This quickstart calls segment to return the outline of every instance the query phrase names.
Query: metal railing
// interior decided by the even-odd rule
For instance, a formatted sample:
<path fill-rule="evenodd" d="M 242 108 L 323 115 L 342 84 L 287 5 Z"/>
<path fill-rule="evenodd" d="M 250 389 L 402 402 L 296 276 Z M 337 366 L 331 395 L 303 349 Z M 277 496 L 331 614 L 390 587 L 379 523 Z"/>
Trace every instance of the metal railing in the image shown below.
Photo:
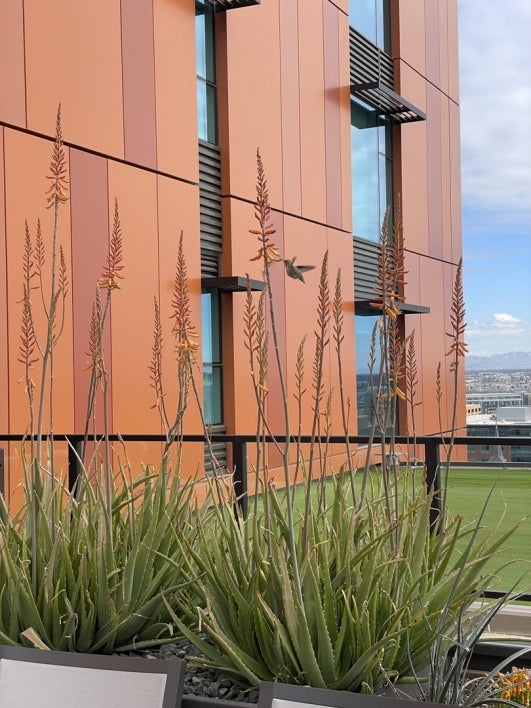
<path fill-rule="evenodd" d="M 494 447 L 499 446 L 501 438 L 494 436 L 459 436 L 452 439 L 448 436 L 418 436 L 414 438 L 405 436 L 394 436 L 395 447 L 407 445 L 409 449 L 424 450 L 424 459 L 422 463 L 425 469 L 426 484 L 433 492 L 432 506 L 430 512 L 433 525 L 441 511 L 441 448 L 452 444 L 457 447 L 465 445 L 486 445 Z M 209 437 L 212 442 L 222 442 L 230 447 L 231 471 L 235 494 L 238 501 L 240 513 L 246 514 L 248 499 L 247 445 L 259 442 L 284 444 L 287 440 L 286 436 L 264 436 L 259 439 L 254 435 L 214 434 Z M 86 438 L 80 434 L 55 434 L 51 436 L 43 434 L 43 439 L 51 438 L 56 442 L 68 442 L 68 480 L 71 489 L 81 471 L 81 450 Z M 159 434 L 110 434 L 105 438 L 112 442 L 121 442 L 166 443 L 166 436 Z M 388 449 L 390 438 L 371 438 L 367 436 L 348 436 L 349 444 L 364 446 L 370 442 L 376 448 L 383 443 Z M 297 436 L 296 441 L 305 444 L 319 441 L 334 444 L 345 444 L 345 436 L 313 437 L 309 435 Z M 520 446 L 531 447 L 531 437 L 503 437 L 503 446 Z M 0 435 L 0 443 L 30 441 L 30 437 L 18 434 Z M 184 443 L 196 442 L 205 444 L 206 439 L 203 434 L 184 435 L 178 439 Z M 0 446 L 0 492 L 4 493 L 4 451 Z M 501 596 L 503 592 L 489 591 L 489 596 Z M 531 593 L 520 596 L 523 600 L 531 601 Z M 478 462 L 479 467 L 488 467 L 490 463 Z M 500 467 L 501 462 L 491 466 Z M 95 439 L 90 437 L 89 443 Z M 528 466 L 525 462 L 522 467 Z"/>

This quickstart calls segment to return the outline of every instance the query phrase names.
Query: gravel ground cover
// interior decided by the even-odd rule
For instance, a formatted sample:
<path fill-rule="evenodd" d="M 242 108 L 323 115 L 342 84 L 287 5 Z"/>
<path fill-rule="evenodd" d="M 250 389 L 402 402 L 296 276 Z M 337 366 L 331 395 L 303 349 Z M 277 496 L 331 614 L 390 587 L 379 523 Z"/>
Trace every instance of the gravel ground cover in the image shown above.
<path fill-rule="evenodd" d="M 188 661 L 185 676 L 184 693 L 206 697 L 233 700 L 248 703 L 258 703 L 258 689 L 243 689 L 225 677 L 221 676 L 216 670 L 195 666 Z M 157 649 L 142 650 L 135 652 L 130 652 L 130 655 L 137 655 L 149 658 L 161 658 L 167 660 L 178 658 L 184 659 L 191 656 L 200 656 L 200 652 L 192 645 L 185 641 L 181 641 L 165 645 Z"/>

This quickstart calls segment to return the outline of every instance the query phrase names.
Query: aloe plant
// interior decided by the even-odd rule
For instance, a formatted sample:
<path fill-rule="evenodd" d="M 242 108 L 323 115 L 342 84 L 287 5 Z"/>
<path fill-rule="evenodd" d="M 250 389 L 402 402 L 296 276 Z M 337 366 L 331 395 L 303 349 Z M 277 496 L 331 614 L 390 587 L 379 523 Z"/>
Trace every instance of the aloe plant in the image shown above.
<path fill-rule="evenodd" d="M 247 519 L 232 515 L 233 498 L 213 498 L 213 515 L 204 523 L 199 517 L 197 548 L 183 547 L 188 575 L 201 580 L 175 592 L 167 606 L 176 627 L 205 654 L 191 660 L 216 668 L 243 684 L 256 686 L 265 679 L 343 690 L 373 692 L 388 683 L 414 679 L 431 661 L 434 642 L 445 652 L 456 641 L 459 619 L 492 581 L 484 567 L 507 537 L 493 533 L 478 535 L 480 522 L 469 524 L 450 517 L 445 506 L 434 528 L 430 513 L 435 493 L 387 463 L 382 445 L 382 471 L 376 476 L 371 472 L 371 443 L 359 483 L 347 441 L 345 466 L 335 481 L 330 500 L 326 495 L 326 478 L 331 468 L 326 440 L 331 396 L 324 387 L 323 362 L 332 337 L 337 360 L 341 363 L 342 319 L 341 277 L 338 271 L 333 299 L 328 292 L 328 255 L 323 258 L 318 291 L 314 355 L 312 365 L 312 439 L 306 461 L 292 428 L 287 386 L 279 352 L 270 269 L 283 259 L 274 243 L 264 166 L 258 152 L 256 216 L 259 228 L 250 230 L 259 240 L 258 254 L 251 260 L 262 260 L 266 290 L 256 306 L 248 289 L 245 313 L 245 336 L 257 406 L 257 488 L 262 491 Z M 372 436 L 390 430 L 389 450 L 392 454 L 398 402 L 403 401 L 413 409 L 417 373 L 413 336 L 401 342 L 397 323 L 404 282 L 403 252 L 404 242 L 401 225 L 394 225 L 394 241 L 389 242 L 389 211 L 384 221 L 380 240 L 379 279 L 373 305 L 379 317 L 373 338 L 374 399 Z M 284 488 L 277 492 L 271 485 L 262 436 L 272 434 L 267 416 L 268 362 L 275 363 L 283 403 L 286 443 L 272 442 L 282 460 Z M 296 354 L 295 389 L 299 433 L 305 387 L 304 338 Z M 302 471 L 304 486 L 302 509 L 295 506 L 290 466 L 293 439 L 297 448 L 296 474 Z M 456 358 L 464 352 L 462 310 L 454 327 Z M 342 425 L 348 437 L 348 400 L 341 389 Z M 266 330 L 264 310 L 268 309 L 270 330 Z M 267 355 L 271 339 L 275 355 Z M 342 366 L 337 366 L 342 390 Z M 466 555 L 457 550 L 466 544 Z"/>
<path fill-rule="evenodd" d="M 200 524 L 197 548 L 186 553 L 188 572 L 201 578 L 184 592 L 177 589 L 173 597 L 178 613 L 168 605 L 174 623 L 207 657 L 199 662 L 217 669 L 241 682 L 256 686 L 265 679 L 352 691 L 375 691 L 389 680 L 404 680 L 429 664 L 435 628 L 447 647 L 454 636 L 455 620 L 462 608 L 473 604 L 491 580 L 483 569 L 502 540 L 493 534 L 480 540 L 474 535 L 466 563 L 454 553 L 459 542 L 473 534 L 473 528 L 456 518 L 439 534 L 430 533 L 430 495 L 423 486 L 411 495 L 409 479 L 399 480 L 401 502 L 390 524 L 385 510 L 386 500 L 379 485 L 360 503 L 352 504 L 347 476 L 342 474 L 334 482 L 333 502 L 325 512 L 312 505 L 296 516 L 294 536 L 303 600 L 299 599 L 290 554 L 290 522 L 287 512 L 289 501 L 285 494 L 266 487 L 262 506 L 268 506 L 270 513 L 258 510 L 242 520 L 230 513 L 233 500 L 226 500 L 226 514 L 217 509 L 215 523 Z"/>
<path fill-rule="evenodd" d="M 33 494 L 27 491 L 24 506 L 13 516 L 0 496 L 0 642 L 10 644 L 27 643 L 28 630 L 46 647 L 61 650 L 107 653 L 163 644 L 175 640 L 176 628 L 169 615 L 163 598 L 185 581 L 181 554 L 182 544 L 176 535 L 193 545 L 192 515 L 198 513 L 191 500 L 193 490 L 190 484 L 181 485 L 178 473 L 170 479 L 163 472 L 153 475 L 146 469 L 131 482 L 123 474 L 111 488 L 111 517 L 108 517 L 106 495 L 83 473 L 79 479 L 74 493 L 58 480 L 52 485 L 48 475 L 41 476 L 39 468 L 35 462 Z M 34 553 L 31 542 L 33 519 L 38 544 Z M 31 579 L 34 573 L 39 579 L 37 591 L 33 590 Z"/>

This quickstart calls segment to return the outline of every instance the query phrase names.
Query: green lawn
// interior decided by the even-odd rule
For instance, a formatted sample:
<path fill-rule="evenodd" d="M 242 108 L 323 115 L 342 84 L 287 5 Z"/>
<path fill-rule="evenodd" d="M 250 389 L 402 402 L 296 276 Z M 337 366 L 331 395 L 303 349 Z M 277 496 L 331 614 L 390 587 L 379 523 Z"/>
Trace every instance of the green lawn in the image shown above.
<path fill-rule="evenodd" d="M 495 470 L 473 469 L 451 469 L 448 486 L 448 501 L 450 511 L 454 514 L 462 514 L 465 519 L 472 520 L 477 518 L 491 490 L 492 494 L 487 507 L 483 522 L 485 528 L 494 528 L 499 525 L 500 532 L 507 529 L 520 521 L 520 526 L 491 565 L 492 570 L 509 561 L 516 561 L 502 571 L 498 587 L 506 589 L 519 579 L 525 570 L 529 574 L 523 585 L 529 592 L 531 584 L 531 471 L 510 469 Z"/>
<path fill-rule="evenodd" d="M 481 525 L 486 529 L 492 529 L 498 526 L 500 533 L 520 522 L 518 529 L 491 563 L 489 568 L 492 572 L 509 561 L 515 561 L 501 571 L 498 582 L 492 589 L 509 589 L 527 571 L 527 577 L 518 587 L 531 593 L 531 472 L 527 470 L 487 470 L 486 469 L 451 469 L 448 487 L 448 501 L 450 513 L 461 516 L 470 521 L 477 519 L 491 490 L 493 490 Z M 296 504 L 299 509 L 303 508 L 304 488 L 301 484 L 296 490 Z M 357 487 L 361 478 L 361 474 L 357 479 Z M 329 488 L 331 494 L 331 482 Z"/>

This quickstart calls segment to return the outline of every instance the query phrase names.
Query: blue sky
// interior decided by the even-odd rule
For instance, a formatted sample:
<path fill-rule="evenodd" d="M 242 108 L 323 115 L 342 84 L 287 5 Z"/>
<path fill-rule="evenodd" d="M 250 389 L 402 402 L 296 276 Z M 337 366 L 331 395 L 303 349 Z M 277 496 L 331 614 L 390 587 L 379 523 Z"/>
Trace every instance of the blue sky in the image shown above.
<path fill-rule="evenodd" d="M 484 355 L 515 351 L 531 351 L 531 2 L 526 0 L 459 0 L 460 79 L 464 278 L 468 328 L 466 336 L 470 354 Z"/>

